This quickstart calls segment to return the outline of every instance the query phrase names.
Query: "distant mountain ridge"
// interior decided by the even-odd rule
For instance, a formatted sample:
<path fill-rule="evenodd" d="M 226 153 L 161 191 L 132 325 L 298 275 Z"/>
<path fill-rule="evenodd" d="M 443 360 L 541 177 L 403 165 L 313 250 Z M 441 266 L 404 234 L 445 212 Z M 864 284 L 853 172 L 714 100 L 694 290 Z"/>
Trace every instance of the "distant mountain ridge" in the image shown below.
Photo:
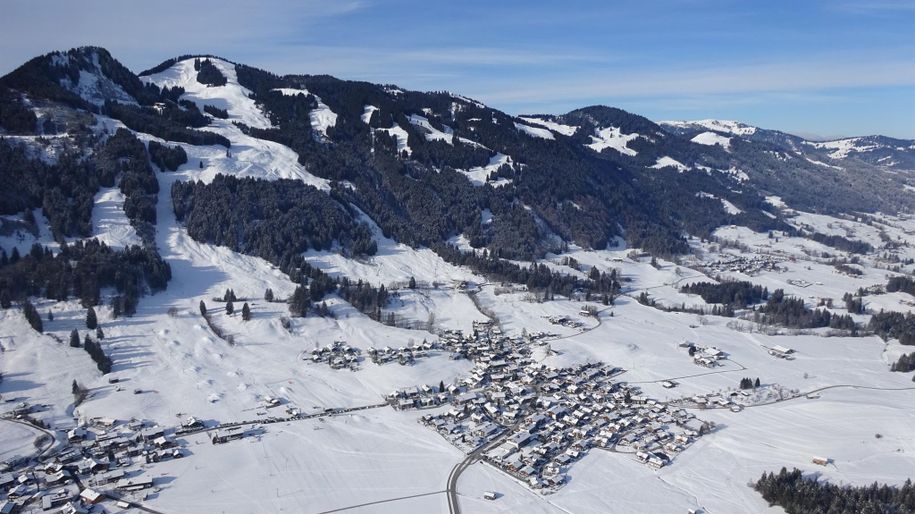
<path fill-rule="evenodd" d="M 54 180 L 55 161 L 42 138 L 56 137 L 56 153 L 89 156 L 88 167 L 108 136 L 98 128 L 119 123 L 134 132 L 180 149 L 227 147 L 226 158 L 180 164 L 205 169 L 203 176 L 240 174 L 255 179 L 298 178 L 319 189 L 343 210 L 324 205 L 320 209 L 353 219 L 334 224 L 338 233 L 313 234 L 319 241 L 362 241 L 366 232 L 351 221 L 364 215 L 378 225 L 386 236 L 413 246 L 433 247 L 458 242 L 508 258 L 535 258 L 568 244 L 601 249 L 617 237 L 661 256 L 686 252 L 686 235 L 706 237 L 723 224 L 745 225 L 755 230 L 789 229 L 780 210 L 766 199 L 775 195 L 794 208 L 824 212 L 915 210 L 915 196 L 907 190 L 915 152 L 915 142 L 874 136 L 829 142 L 811 142 L 785 133 L 717 120 L 658 123 L 613 107 L 589 106 L 560 115 L 513 116 L 450 92 L 413 92 L 393 86 L 342 80 L 324 75 L 279 75 L 213 56 L 191 55 L 170 59 L 136 76 L 102 48 L 86 47 L 36 57 L 0 80 L 0 135 L 9 149 L 0 164 L 5 183 L 22 183 L 6 192 L 0 215 L 52 202 L 40 192 Z M 290 152 L 277 169 L 241 165 L 231 158 L 237 144 L 240 152 Z M 40 179 L 14 174 L 15 148 L 50 159 Z M 190 189 L 203 197 L 231 203 L 258 201 Z M 225 231 L 241 229 L 226 226 L 201 229 L 200 234 L 222 234 L 218 239 L 231 246 Z M 58 237 L 74 235 L 63 229 Z"/>

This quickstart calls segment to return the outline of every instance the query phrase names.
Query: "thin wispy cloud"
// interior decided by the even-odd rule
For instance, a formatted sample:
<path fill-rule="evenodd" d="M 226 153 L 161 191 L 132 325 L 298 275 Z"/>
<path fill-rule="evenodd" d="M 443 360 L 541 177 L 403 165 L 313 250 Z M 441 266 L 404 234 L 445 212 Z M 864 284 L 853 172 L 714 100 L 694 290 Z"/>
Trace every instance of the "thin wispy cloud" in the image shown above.
<path fill-rule="evenodd" d="M 472 92 L 478 96 L 494 102 L 523 102 L 546 98 L 576 99 L 600 97 L 630 97 L 668 95 L 676 93 L 682 95 L 804 91 L 854 87 L 915 85 L 915 63 L 910 59 L 875 61 L 868 60 L 846 61 L 837 66 L 837 58 L 820 58 L 808 61 L 782 62 L 751 65 L 722 66 L 709 68 L 685 68 L 663 71 L 650 70 L 603 73 L 572 82 L 556 78 L 538 81 L 525 87 L 505 85 L 503 89 L 491 89 Z"/>
<path fill-rule="evenodd" d="M 772 120 L 773 125 L 792 125 L 814 133 L 840 123 L 846 133 L 868 123 L 884 132 L 915 137 L 915 37 L 915 2 L 898 0 L 728 2 L 723 0 L 583 1 L 572 8 L 558 3 L 533 3 L 520 0 L 444 2 L 347 0 L 270 0 L 240 3 L 212 0 L 141 3 L 112 0 L 37 0 L 7 2 L 0 23 L 0 74 L 41 53 L 88 44 L 104 46 L 133 70 L 148 68 L 169 57 L 187 53 L 210 53 L 282 74 L 331 74 L 341 78 L 395 84 L 413 90 L 449 90 L 474 97 L 510 112 L 563 112 L 578 106 L 601 103 L 634 106 L 661 117 L 690 115 Z"/>

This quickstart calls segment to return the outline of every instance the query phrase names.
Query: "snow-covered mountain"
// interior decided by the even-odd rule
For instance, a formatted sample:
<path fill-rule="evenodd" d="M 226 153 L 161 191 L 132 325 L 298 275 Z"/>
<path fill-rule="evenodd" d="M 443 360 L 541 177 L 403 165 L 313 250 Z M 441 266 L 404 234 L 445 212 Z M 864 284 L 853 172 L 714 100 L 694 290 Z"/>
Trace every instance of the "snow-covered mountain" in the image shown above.
<path fill-rule="evenodd" d="M 825 141 L 809 140 L 780 131 L 760 128 L 734 121 L 708 119 L 693 121 L 662 121 L 658 123 L 668 131 L 684 136 L 694 135 L 693 141 L 715 144 L 724 144 L 724 139 L 736 136 L 752 142 L 772 144 L 794 154 L 820 160 L 825 159 L 835 165 L 855 166 L 859 162 L 887 169 L 911 171 L 915 169 L 915 140 L 901 140 L 878 135 L 846 138 Z"/>
<path fill-rule="evenodd" d="M 657 123 L 613 107 L 591 106 L 560 115 L 528 115 L 515 117 L 456 94 L 418 92 L 324 76 L 296 75 L 279 76 L 213 56 L 189 56 L 171 59 L 137 76 L 122 66 L 106 50 L 91 47 L 39 56 L 0 80 L 4 105 L 3 130 L 32 154 L 61 153 L 66 142 L 72 152 L 93 153 L 81 135 L 97 134 L 99 123 L 112 128 L 118 124 L 162 142 L 186 143 L 185 155 L 200 155 L 206 181 L 217 173 L 270 180 L 286 177 L 307 183 L 362 211 L 388 234 L 409 245 L 434 245 L 463 234 L 478 248 L 526 257 L 542 254 L 559 240 L 599 248 L 618 235 L 634 244 L 668 254 L 684 251 L 682 233 L 701 234 L 727 223 L 748 224 L 758 229 L 777 227 L 779 217 L 763 199 L 773 194 L 800 208 L 821 211 L 909 209 L 915 201 L 902 187 L 909 178 L 885 171 L 902 169 L 909 160 L 911 143 L 866 137 L 834 142 L 810 142 L 784 133 L 721 120 Z M 725 199 L 737 209 L 725 209 L 698 192 Z M 57 135 L 57 148 L 31 137 Z M 477 220 L 486 210 L 494 214 L 483 227 Z M 436 199 L 432 203 L 409 201 L 419 197 Z"/>
<path fill-rule="evenodd" d="M 915 195 L 904 155 L 912 143 L 874 136 L 822 143 L 730 121 L 660 122 L 604 105 L 558 114 L 511 115 L 451 92 L 423 92 L 320 75 L 277 75 L 212 55 L 181 55 L 135 75 L 102 48 L 85 47 L 35 58 L 0 80 L 0 390 L 8 407 L 0 420 L 0 456 L 22 481 L 12 489 L 4 471 L 0 497 L 34 508 L 39 499 L 77 501 L 76 484 L 49 485 L 60 461 L 85 484 L 151 512 L 328 512 L 367 508 L 405 512 L 564 512 L 762 512 L 771 506 L 747 483 L 783 466 L 810 467 L 812 454 L 837 464 L 813 468 L 831 480 L 851 484 L 901 483 L 913 465 L 910 376 L 887 370 L 907 363 L 907 283 L 912 271 Z M 794 326 L 756 324 L 765 317 L 790 319 Z M 763 312 L 764 292 L 782 300 Z M 887 276 L 895 277 L 897 291 L 883 292 Z M 872 323 L 885 310 L 900 317 Z M 127 482 L 104 483 L 123 470 Z"/>

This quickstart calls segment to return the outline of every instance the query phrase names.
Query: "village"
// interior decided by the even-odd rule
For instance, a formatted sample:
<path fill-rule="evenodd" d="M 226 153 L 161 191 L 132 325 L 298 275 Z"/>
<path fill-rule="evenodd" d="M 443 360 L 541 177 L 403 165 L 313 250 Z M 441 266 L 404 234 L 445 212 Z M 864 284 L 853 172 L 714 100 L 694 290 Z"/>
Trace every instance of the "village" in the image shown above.
<path fill-rule="evenodd" d="M 0 490 L 5 493 L 5 499 L 0 505 L 0 512 L 7 514 L 22 512 L 52 512 L 66 514 L 88 514 L 110 512 L 100 503 L 111 500 L 119 509 L 128 509 L 155 492 L 156 480 L 150 470 L 153 465 L 166 460 L 183 458 L 191 454 L 181 436 L 204 430 L 203 422 L 189 416 L 179 427 L 166 428 L 141 421 L 123 421 L 105 418 L 95 418 L 65 431 L 61 430 L 54 438 L 46 429 L 42 441 L 48 445 L 37 459 L 20 459 L 6 462 L 0 469 Z M 32 416 L 38 409 L 34 406 L 19 406 L 6 419 L 41 427 L 41 423 Z"/>
<path fill-rule="evenodd" d="M 721 253 L 717 259 L 712 261 L 698 263 L 696 268 L 710 276 L 715 276 L 722 273 L 742 273 L 749 276 L 755 276 L 765 272 L 777 272 L 784 269 L 778 265 L 786 260 L 793 260 L 793 257 L 789 258 L 776 257 L 775 255 L 753 253 L 746 255 L 739 255 L 727 253 Z"/>
<path fill-rule="evenodd" d="M 471 337 L 452 332 L 443 337 L 443 345 L 454 355 L 473 360 L 475 365 L 469 376 L 456 384 L 416 387 L 392 392 L 386 399 L 394 408 L 402 410 L 451 407 L 441 413 L 424 415 L 420 420 L 466 454 L 483 450 L 481 459 L 529 486 L 544 493 L 554 492 L 566 483 L 568 468 L 592 449 L 629 453 L 636 459 L 655 469 L 663 467 L 712 426 L 682 409 L 672 409 L 660 402 L 641 396 L 639 388 L 615 380 L 624 370 L 596 363 L 558 369 L 537 362 L 531 357 L 530 337 L 508 338 L 490 322 L 476 322 Z"/>
<path fill-rule="evenodd" d="M 450 359 L 466 359 L 475 362 L 469 376 L 455 384 L 424 385 L 396 391 L 384 397 L 384 403 L 342 409 L 326 408 L 306 415 L 276 396 L 262 397 L 257 419 L 222 423 L 201 421 L 191 416 L 175 427 L 163 427 L 146 421 L 99 418 L 78 421 L 70 428 L 48 431 L 38 417 L 43 406 L 19 404 L 2 416 L 10 422 L 25 423 L 43 430 L 46 447 L 34 458 L 11 458 L 0 467 L 0 491 L 6 496 L 0 505 L 0 513 L 43 512 L 86 514 L 109 512 L 102 503 L 113 502 L 119 509 L 142 508 L 142 502 L 158 494 L 159 482 L 170 478 L 155 476 L 151 469 L 159 462 L 193 456 L 185 437 L 205 431 L 211 444 L 222 445 L 240 439 L 261 437 L 269 424 L 343 414 L 364 409 L 389 406 L 398 410 L 438 409 L 439 413 L 423 415 L 419 420 L 466 454 L 480 452 L 480 459 L 540 492 L 554 492 L 567 481 L 568 467 L 594 449 L 624 453 L 656 469 L 664 466 L 711 427 L 687 412 L 641 396 L 639 388 L 613 380 L 625 371 L 598 363 L 558 369 L 535 361 L 532 355 L 533 346 L 549 347 L 545 341 L 551 334 L 539 333 L 507 338 L 493 322 L 474 322 L 471 336 L 455 330 L 443 331 L 439 341 L 400 348 L 371 348 L 365 352 L 378 365 L 396 361 L 405 366 L 433 351 L 448 354 Z M 360 350 L 340 341 L 306 353 L 306 361 L 328 363 L 332 368 L 356 370 L 363 357 Z M 283 406 L 284 413 L 268 416 L 268 410 Z"/>

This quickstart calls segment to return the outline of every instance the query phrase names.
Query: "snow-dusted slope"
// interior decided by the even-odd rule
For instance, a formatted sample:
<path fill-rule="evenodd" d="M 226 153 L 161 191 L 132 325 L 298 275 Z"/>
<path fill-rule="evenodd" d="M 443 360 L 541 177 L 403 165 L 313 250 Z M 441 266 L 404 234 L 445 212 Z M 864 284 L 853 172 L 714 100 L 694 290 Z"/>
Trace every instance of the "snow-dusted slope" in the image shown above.
<path fill-rule="evenodd" d="M 727 120 L 705 119 L 706 120 L 683 121 L 659 121 L 657 124 L 683 128 L 703 129 L 730 134 L 738 136 L 747 136 L 752 135 L 757 132 L 758 128 L 740 122 Z"/>
<path fill-rule="evenodd" d="M 363 110 L 363 114 L 361 115 L 361 119 L 365 124 L 369 124 L 372 116 L 374 112 L 378 110 L 377 106 L 369 105 L 365 105 Z"/>
<path fill-rule="evenodd" d="M 317 95 L 313 95 L 317 103 L 317 107 L 309 112 L 310 123 L 316 135 L 320 135 L 320 137 L 327 137 L 327 129 L 336 126 L 337 114 L 332 111 Z M 287 96 L 306 95 L 312 94 L 307 89 L 285 88 L 278 88 L 273 90 Z"/>
<path fill-rule="evenodd" d="M 329 181 L 312 175 L 298 161 L 298 155 L 291 149 L 278 143 L 249 136 L 231 122 L 238 121 L 251 126 L 269 127 L 270 123 L 266 116 L 248 95 L 249 91 L 238 84 L 235 74 L 234 65 L 218 59 L 210 59 L 227 78 L 228 83 L 224 86 L 207 87 L 197 82 L 192 59 L 177 62 L 163 72 L 148 76 L 143 79 L 161 86 L 181 86 L 186 91 L 182 98 L 193 101 L 199 105 L 213 105 L 228 111 L 230 116 L 228 120 L 212 119 L 210 125 L 202 129 L 216 132 L 228 138 L 232 146 L 227 150 L 220 146 L 201 146 L 178 143 L 188 155 L 191 166 L 199 167 L 202 162 L 202 172 L 194 171 L 195 178 L 209 182 L 217 173 L 275 180 L 282 178 L 297 179 L 323 190 L 330 190 Z M 123 124 L 100 116 L 101 124 L 109 126 L 111 132 Z M 149 136 L 142 136 L 147 139 L 163 140 Z"/>
<path fill-rule="evenodd" d="M 863 138 L 855 137 L 857 138 L 849 138 L 830 141 L 817 142 L 805 141 L 805 144 L 818 149 L 824 149 L 829 150 L 829 157 L 836 159 L 844 159 L 855 153 L 859 153 L 868 152 L 880 148 L 880 146 Z"/>
<path fill-rule="evenodd" d="M 92 220 L 93 236 L 113 248 L 120 249 L 130 245 L 140 245 L 142 242 L 124 212 L 123 208 L 125 199 L 119 188 L 103 188 L 95 195 L 95 202 L 92 213 Z"/>
<path fill-rule="evenodd" d="M 514 127 L 518 130 L 532 137 L 551 140 L 555 139 L 554 135 L 550 130 L 543 128 L 534 127 L 520 123 L 514 122 Z"/>
<path fill-rule="evenodd" d="M 595 135 L 590 135 L 592 142 L 586 145 L 599 153 L 608 147 L 624 155 L 633 156 L 638 155 L 635 150 L 628 148 L 628 143 L 641 136 L 637 133 L 627 134 L 623 134 L 620 128 L 616 127 L 606 127 L 595 131 Z"/>
<path fill-rule="evenodd" d="M 657 159 L 656 163 L 649 167 L 655 169 L 661 169 L 671 167 L 681 172 L 687 171 L 689 168 L 685 165 L 678 161 L 668 156 L 664 156 Z"/>
<path fill-rule="evenodd" d="M 730 148 L 731 138 L 723 136 L 715 132 L 708 131 L 697 135 L 690 140 L 695 143 L 709 146 L 718 145 L 726 149 Z"/>
<path fill-rule="evenodd" d="M 559 134 L 567 136 L 573 136 L 579 127 L 559 123 L 551 120 L 535 117 L 521 117 L 519 118 L 529 123 L 542 126 Z"/>
<path fill-rule="evenodd" d="M 412 154 L 412 150 L 409 146 L 408 141 L 409 135 L 406 130 L 405 130 L 396 123 L 390 128 L 380 128 L 375 130 L 387 133 L 389 135 L 395 138 L 397 145 L 397 149 L 398 153 L 406 152 L 408 155 Z"/>
<path fill-rule="evenodd" d="M 488 183 L 494 187 L 497 187 L 511 183 L 511 179 L 500 179 L 490 182 L 486 182 L 489 175 L 497 170 L 504 165 L 512 166 L 513 162 L 510 156 L 505 155 L 501 153 L 497 153 L 490 158 L 489 164 L 482 166 L 472 168 L 468 170 L 457 170 L 462 173 L 476 186 L 482 186 Z"/>
<path fill-rule="evenodd" d="M 445 130 L 439 130 L 432 126 L 426 117 L 418 115 L 412 114 L 407 117 L 411 124 L 419 128 L 425 132 L 425 137 L 427 141 L 443 141 L 450 145 L 453 144 L 453 130 L 448 126 L 446 125 L 442 128 Z"/>
<path fill-rule="evenodd" d="M 229 116 L 228 121 L 236 121 L 255 128 L 270 128 L 273 124 L 250 97 L 251 91 L 239 84 L 234 64 L 215 58 L 210 58 L 210 62 L 226 77 L 228 83 L 223 86 L 208 86 L 197 81 L 197 72 L 194 68 L 194 59 L 190 58 L 176 63 L 164 71 L 141 78 L 142 80 L 153 83 L 161 87 L 183 87 L 185 92 L 182 98 L 195 102 L 201 110 L 205 105 L 211 105 L 228 111 Z"/>
<path fill-rule="evenodd" d="M 60 79 L 60 84 L 65 88 L 75 93 L 87 101 L 98 106 L 103 106 L 106 100 L 112 100 L 123 103 L 136 103 L 135 99 L 120 86 L 103 73 L 98 51 L 94 49 L 87 49 L 81 53 L 88 58 L 89 70 L 80 68 L 78 80 L 74 81 L 67 77 Z M 65 52 L 57 52 L 51 56 L 51 66 L 68 67 L 74 57 Z"/>

